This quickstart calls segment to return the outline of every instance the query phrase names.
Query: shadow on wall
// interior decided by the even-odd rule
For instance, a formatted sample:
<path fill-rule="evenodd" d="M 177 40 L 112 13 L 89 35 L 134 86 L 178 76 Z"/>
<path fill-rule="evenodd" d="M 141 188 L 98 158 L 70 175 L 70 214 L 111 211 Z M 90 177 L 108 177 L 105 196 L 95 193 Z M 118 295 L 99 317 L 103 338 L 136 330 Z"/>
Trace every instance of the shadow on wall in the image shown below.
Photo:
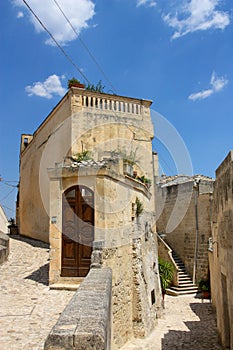
<path fill-rule="evenodd" d="M 189 330 L 185 331 L 169 330 L 164 336 L 161 341 L 162 345 L 161 350 L 172 350 L 177 349 L 188 350 L 192 349 L 199 350 L 209 349 L 214 350 L 220 350 L 224 349 L 218 344 L 218 337 L 216 323 L 216 315 L 211 304 L 207 302 L 202 303 L 191 303 L 190 307 L 195 314 L 199 317 L 199 321 L 189 321 L 183 322 Z"/>

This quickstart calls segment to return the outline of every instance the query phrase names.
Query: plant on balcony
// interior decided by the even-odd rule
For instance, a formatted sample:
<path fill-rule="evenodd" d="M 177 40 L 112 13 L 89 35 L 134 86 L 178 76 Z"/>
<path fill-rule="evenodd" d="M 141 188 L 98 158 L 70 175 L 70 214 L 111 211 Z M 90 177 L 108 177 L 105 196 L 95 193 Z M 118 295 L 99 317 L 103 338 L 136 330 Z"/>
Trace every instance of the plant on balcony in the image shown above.
<path fill-rule="evenodd" d="M 87 150 L 85 150 L 79 153 L 74 154 L 72 157 L 73 160 L 79 163 L 79 162 L 86 161 L 92 159 L 91 154 L 91 152 Z"/>
<path fill-rule="evenodd" d="M 87 87 L 86 85 L 86 90 L 97 92 L 103 93 L 104 91 L 105 86 L 102 85 L 102 81 L 100 80 L 96 85 L 88 83 Z"/>
<path fill-rule="evenodd" d="M 143 175 L 143 176 L 135 178 L 137 179 L 137 180 L 143 183 L 149 188 L 151 185 L 151 180 Z"/>
<path fill-rule="evenodd" d="M 69 88 L 73 87 L 71 86 L 81 88 L 85 88 L 85 84 L 82 84 L 79 80 L 74 77 L 68 80 L 68 88 Z"/>

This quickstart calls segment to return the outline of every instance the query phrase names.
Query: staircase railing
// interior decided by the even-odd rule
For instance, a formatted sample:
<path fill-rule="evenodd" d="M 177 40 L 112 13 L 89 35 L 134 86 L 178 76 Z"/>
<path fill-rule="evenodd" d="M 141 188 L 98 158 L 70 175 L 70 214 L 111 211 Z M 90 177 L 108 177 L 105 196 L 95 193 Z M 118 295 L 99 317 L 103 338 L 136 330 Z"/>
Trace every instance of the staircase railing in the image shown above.
<path fill-rule="evenodd" d="M 179 284 L 178 267 L 172 256 L 172 250 L 170 246 L 163 240 L 161 236 L 157 233 L 158 240 L 158 244 L 159 256 L 166 261 L 171 263 L 173 266 L 174 270 L 173 275 L 173 279 L 172 284 L 176 286 L 180 285 Z"/>

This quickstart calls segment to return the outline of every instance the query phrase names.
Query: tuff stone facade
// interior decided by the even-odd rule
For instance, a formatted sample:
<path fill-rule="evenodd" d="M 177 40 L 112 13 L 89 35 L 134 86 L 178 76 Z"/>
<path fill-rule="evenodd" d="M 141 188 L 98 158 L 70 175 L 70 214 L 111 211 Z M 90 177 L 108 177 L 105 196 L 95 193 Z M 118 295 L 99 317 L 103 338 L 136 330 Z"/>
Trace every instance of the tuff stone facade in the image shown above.
<path fill-rule="evenodd" d="M 0 204 L 0 232 L 2 232 L 6 234 L 6 232 L 7 234 L 9 230 L 8 227 L 9 223 L 2 207 L 1 206 Z"/>
<path fill-rule="evenodd" d="M 63 198 L 66 191 L 78 185 L 90 189 L 94 195 L 94 237 L 92 259 L 92 267 L 112 268 L 112 287 L 113 349 L 117 349 L 134 336 L 143 338 L 154 328 L 161 304 L 160 288 L 157 258 L 158 254 L 154 212 L 155 208 L 154 197 L 154 169 L 152 151 L 153 126 L 150 117 L 150 101 L 129 98 L 93 92 L 77 88 L 71 88 L 33 135 L 23 135 L 21 146 L 19 209 L 20 233 L 35 238 L 50 242 L 50 268 L 49 275 L 50 285 L 67 279 L 62 274 L 62 265 L 61 258 L 63 250 L 62 234 L 64 217 Z M 74 155 L 88 150 L 91 154 L 91 159 L 77 162 Z M 150 186 L 141 180 L 143 176 L 151 180 Z"/>
<path fill-rule="evenodd" d="M 209 255 L 211 282 L 211 292 L 213 304 L 215 305 L 217 313 L 217 322 L 218 330 L 221 342 L 224 347 L 227 348 L 233 349 L 233 302 L 232 298 L 233 292 L 233 272 L 232 268 L 233 256 L 233 151 L 231 151 L 216 171 L 216 179 L 214 187 L 213 206 L 212 239 L 209 248 Z"/>
<path fill-rule="evenodd" d="M 207 278 L 209 273 L 208 254 L 208 241 L 211 234 L 211 211 L 212 205 L 213 179 L 202 176 L 179 176 L 169 177 L 164 176 L 158 180 L 156 191 L 156 201 L 157 231 L 161 234 L 165 234 L 165 240 L 168 244 L 182 260 L 188 273 L 192 277 L 195 282 L 203 278 Z"/>

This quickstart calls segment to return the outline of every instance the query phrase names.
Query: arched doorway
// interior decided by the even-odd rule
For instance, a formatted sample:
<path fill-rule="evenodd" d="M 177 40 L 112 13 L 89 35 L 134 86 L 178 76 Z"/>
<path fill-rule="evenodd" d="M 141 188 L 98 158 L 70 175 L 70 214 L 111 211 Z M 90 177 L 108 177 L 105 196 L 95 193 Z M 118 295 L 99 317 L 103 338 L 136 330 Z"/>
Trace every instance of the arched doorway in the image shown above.
<path fill-rule="evenodd" d="M 61 276 L 66 277 L 82 277 L 86 276 L 90 268 L 91 261 L 92 245 L 94 238 L 94 192 L 85 186 L 73 186 L 64 192 L 63 196 L 62 205 L 62 251 L 61 272 Z"/>

